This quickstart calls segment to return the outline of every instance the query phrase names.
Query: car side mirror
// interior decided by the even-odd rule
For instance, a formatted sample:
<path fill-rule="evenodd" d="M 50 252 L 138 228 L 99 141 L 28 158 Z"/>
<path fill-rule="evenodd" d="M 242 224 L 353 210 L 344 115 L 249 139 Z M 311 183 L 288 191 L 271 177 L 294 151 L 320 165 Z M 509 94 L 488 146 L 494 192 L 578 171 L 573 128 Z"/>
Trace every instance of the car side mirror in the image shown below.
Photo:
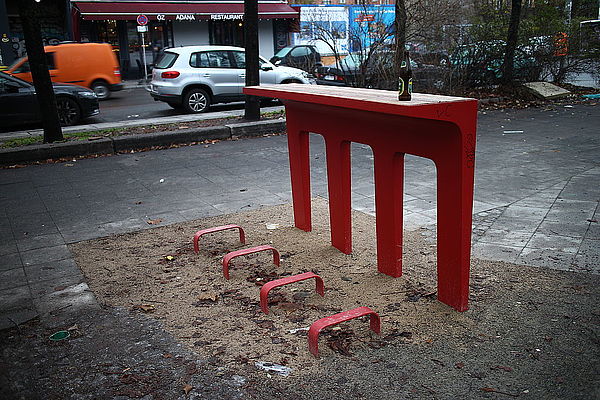
<path fill-rule="evenodd" d="M 264 65 L 266 66 L 262 66 L 261 69 L 261 70 L 266 71 L 270 71 L 274 69 L 272 68 L 274 67 L 270 66 Z"/>

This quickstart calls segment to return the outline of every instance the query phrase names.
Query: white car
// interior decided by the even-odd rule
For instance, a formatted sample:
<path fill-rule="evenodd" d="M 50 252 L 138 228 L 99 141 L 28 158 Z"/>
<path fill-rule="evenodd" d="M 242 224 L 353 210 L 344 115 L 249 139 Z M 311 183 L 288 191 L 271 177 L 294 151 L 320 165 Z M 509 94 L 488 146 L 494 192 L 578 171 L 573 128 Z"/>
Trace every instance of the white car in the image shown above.
<path fill-rule="evenodd" d="M 154 67 L 149 89 L 152 97 L 157 101 L 163 101 L 175 108 L 181 108 L 190 113 L 199 113 L 207 111 L 211 104 L 245 100 L 242 90 L 245 85 L 245 49 L 237 47 L 209 45 L 211 46 L 186 46 L 166 49 Z M 259 57 L 260 75 L 260 83 L 269 84 L 295 83 L 314 84 L 315 80 L 306 72 L 299 69 L 274 65 L 262 57 Z"/>

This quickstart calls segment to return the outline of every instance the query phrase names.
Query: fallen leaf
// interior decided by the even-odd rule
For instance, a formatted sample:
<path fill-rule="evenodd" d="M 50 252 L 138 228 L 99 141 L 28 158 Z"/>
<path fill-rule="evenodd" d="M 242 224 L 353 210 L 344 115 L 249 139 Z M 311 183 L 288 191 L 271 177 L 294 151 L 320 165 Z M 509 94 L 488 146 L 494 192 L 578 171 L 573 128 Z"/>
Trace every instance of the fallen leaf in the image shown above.
<path fill-rule="evenodd" d="M 191 385 L 187 384 L 183 386 L 183 390 L 187 396 L 189 393 L 193 388 Z"/>
<path fill-rule="evenodd" d="M 462 369 L 463 368 L 465 364 L 462 362 L 459 362 L 455 363 L 455 368 L 460 369 Z"/>
<path fill-rule="evenodd" d="M 503 366 L 499 365 L 492 367 L 489 369 L 496 370 L 502 370 L 506 372 L 511 372 L 513 369 L 510 367 Z"/>
<path fill-rule="evenodd" d="M 215 292 L 205 292 L 207 293 L 202 293 L 196 297 L 200 301 L 208 301 L 217 302 L 218 298 L 218 294 Z"/>
<path fill-rule="evenodd" d="M 169 261 L 171 261 L 175 259 L 175 257 L 170 255 L 166 255 L 168 256 L 165 256 L 165 259 Z"/>
<path fill-rule="evenodd" d="M 156 307 L 154 305 L 150 304 L 142 304 L 134 306 L 134 308 L 137 308 L 141 310 L 146 313 L 154 312 L 156 309 Z"/>
<path fill-rule="evenodd" d="M 146 222 L 150 225 L 154 225 L 159 224 L 163 221 L 162 220 L 161 218 L 157 218 L 159 219 L 149 220 Z"/>
<path fill-rule="evenodd" d="M 164 355 L 163 353 L 163 358 L 173 358 L 173 355 L 169 353 L 165 353 Z"/>

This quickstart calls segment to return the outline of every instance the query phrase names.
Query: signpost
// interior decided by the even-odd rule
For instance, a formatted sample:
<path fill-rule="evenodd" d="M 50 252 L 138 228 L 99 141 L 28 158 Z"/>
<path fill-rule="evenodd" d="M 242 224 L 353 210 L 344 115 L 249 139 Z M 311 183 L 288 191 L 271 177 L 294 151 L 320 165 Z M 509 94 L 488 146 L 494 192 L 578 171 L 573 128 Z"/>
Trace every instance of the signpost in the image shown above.
<path fill-rule="evenodd" d="M 141 37 L 142 56 L 144 73 L 144 83 L 147 79 L 147 66 L 146 62 L 145 43 L 145 34 L 148 30 L 147 24 L 148 22 L 148 17 L 142 14 L 137 16 L 137 24 L 138 22 L 137 31 L 140 33 Z"/>

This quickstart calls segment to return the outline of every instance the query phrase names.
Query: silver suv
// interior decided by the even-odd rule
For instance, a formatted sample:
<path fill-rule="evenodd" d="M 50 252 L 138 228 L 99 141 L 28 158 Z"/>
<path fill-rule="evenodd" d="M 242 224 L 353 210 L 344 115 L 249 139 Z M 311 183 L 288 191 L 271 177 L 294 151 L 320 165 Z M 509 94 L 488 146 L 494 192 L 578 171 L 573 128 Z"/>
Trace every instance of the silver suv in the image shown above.
<path fill-rule="evenodd" d="M 244 48 L 225 46 L 184 46 L 182 47 L 166 49 L 154 67 L 150 87 L 150 94 L 157 101 L 163 101 L 175 108 L 181 108 L 190 113 L 199 113 L 207 111 L 211 104 L 244 100 L 242 90 L 245 85 L 245 52 Z M 296 83 L 312 84 L 316 81 L 306 72 L 296 68 L 275 66 L 263 58 L 259 56 L 260 76 L 260 82 L 267 84 Z"/>

